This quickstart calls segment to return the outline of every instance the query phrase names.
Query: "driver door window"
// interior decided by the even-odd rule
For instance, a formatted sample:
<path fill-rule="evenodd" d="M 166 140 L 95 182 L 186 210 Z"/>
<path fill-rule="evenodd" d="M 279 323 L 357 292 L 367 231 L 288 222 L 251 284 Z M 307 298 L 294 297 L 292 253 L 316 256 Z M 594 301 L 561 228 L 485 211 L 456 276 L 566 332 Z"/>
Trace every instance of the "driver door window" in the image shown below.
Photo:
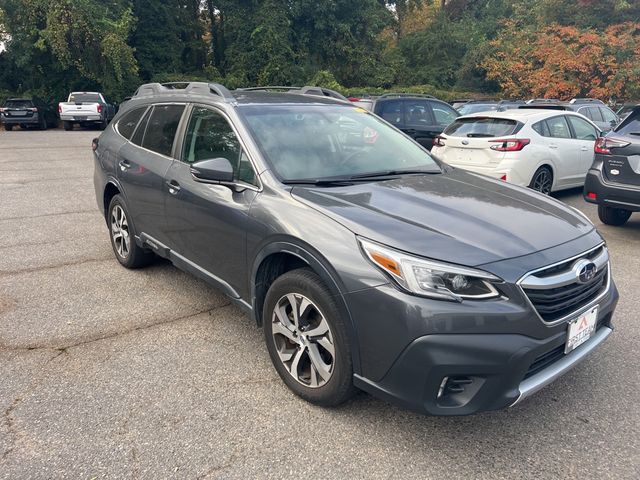
<path fill-rule="evenodd" d="M 234 131 L 224 116 L 214 110 L 202 107 L 194 107 L 188 124 L 184 142 L 182 160 L 189 164 L 208 159 L 219 158 L 226 158 L 232 165 L 234 172 L 234 179 L 256 185 L 255 173 L 248 157 L 243 150 Z"/>

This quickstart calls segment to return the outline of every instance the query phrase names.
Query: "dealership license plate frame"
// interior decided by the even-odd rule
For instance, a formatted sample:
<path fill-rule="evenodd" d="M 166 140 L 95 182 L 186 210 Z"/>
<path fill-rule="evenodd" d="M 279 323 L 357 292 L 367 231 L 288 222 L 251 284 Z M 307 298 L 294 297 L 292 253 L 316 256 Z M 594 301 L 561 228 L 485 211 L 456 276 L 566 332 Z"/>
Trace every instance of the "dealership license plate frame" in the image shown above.
<path fill-rule="evenodd" d="M 585 312 L 568 324 L 567 331 L 567 338 L 565 344 L 565 349 L 564 353 L 567 354 L 571 352 L 589 340 L 594 334 L 596 330 L 599 305 L 596 305 Z"/>

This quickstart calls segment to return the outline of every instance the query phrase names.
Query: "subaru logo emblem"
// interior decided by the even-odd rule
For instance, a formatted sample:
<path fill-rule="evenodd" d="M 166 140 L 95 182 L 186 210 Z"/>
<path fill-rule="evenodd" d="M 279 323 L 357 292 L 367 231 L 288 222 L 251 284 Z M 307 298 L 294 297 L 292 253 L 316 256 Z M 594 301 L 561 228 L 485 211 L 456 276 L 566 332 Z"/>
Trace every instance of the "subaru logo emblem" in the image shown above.
<path fill-rule="evenodd" d="M 576 272 L 578 282 L 582 284 L 588 283 L 596 276 L 598 269 L 596 265 L 592 262 L 583 259 L 576 263 L 574 267 L 574 271 Z"/>

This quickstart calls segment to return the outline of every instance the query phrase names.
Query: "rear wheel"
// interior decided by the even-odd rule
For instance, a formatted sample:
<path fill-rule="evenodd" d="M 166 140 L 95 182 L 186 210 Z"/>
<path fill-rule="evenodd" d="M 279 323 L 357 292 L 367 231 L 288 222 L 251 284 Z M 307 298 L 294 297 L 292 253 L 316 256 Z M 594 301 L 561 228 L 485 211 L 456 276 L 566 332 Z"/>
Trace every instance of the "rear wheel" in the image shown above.
<path fill-rule="evenodd" d="M 263 325 L 266 344 L 275 369 L 285 383 L 295 394 L 312 403 L 323 406 L 334 406 L 343 402 L 353 395 L 355 388 L 352 381 L 353 367 L 346 326 L 332 293 L 314 272 L 306 268 L 289 271 L 276 279 L 269 289 L 264 304 Z"/>
<path fill-rule="evenodd" d="M 108 124 L 107 120 L 102 120 L 98 125 L 99 129 L 101 130 L 105 130 Z"/>
<path fill-rule="evenodd" d="M 632 212 L 627 210 L 599 205 L 598 206 L 598 215 L 601 221 L 605 224 L 615 226 L 620 226 L 626 223 L 630 217 Z"/>
<path fill-rule="evenodd" d="M 38 127 L 41 130 L 47 130 L 47 123 L 46 118 L 42 117 L 41 116 Z"/>
<path fill-rule="evenodd" d="M 120 195 L 115 195 L 112 199 L 109 206 L 108 223 L 111 241 L 114 252 L 117 259 L 124 267 L 132 269 L 143 267 L 151 262 L 154 257 L 153 253 L 137 245 L 135 238 L 135 230 L 126 206 L 123 199 Z"/>
<path fill-rule="evenodd" d="M 549 167 L 544 166 L 536 170 L 528 187 L 539 192 L 545 195 L 550 195 L 553 183 L 553 174 Z"/>
<path fill-rule="evenodd" d="M 12 131 L 13 127 L 13 125 L 5 124 L 4 127 L 6 131 Z"/>
<path fill-rule="evenodd" d="M 73 123 L 68 121 L 64 121 L 64 130 L 67 131 L 71 131 L 73 128 Z"/>

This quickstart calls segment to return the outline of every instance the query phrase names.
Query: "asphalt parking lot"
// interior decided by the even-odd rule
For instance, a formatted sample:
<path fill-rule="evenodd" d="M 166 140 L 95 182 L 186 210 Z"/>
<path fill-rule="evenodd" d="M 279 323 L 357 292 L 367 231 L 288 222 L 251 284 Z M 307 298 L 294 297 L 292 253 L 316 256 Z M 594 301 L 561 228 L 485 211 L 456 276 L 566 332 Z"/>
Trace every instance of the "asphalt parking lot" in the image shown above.
<path fill-rule="evenodd" d="M 635 215 L 624 229 L 600 225 L 594 207 L 583 202 L 578 190 L 556 195 L 589 215 L 610 245 L 614 276 L 621 294 L 611 339 L 575 370 L 513 409 L 460 418 L 427 417 L 403 410 L 362 394 L 340 408 L 329 410 L 311 406 L 289 392 L 273 371 L 260 331 L 219 292 L 162 261 L 144 270 L 127 271 L 114 260 L 105 225 L 94 199 L 90 143 L 97 131 L 0 131 L 0 478 L 286 478 L 309 476 L 313 478 L 630 478 L 640 478 L 640 299 L 640 215 Z"/>

